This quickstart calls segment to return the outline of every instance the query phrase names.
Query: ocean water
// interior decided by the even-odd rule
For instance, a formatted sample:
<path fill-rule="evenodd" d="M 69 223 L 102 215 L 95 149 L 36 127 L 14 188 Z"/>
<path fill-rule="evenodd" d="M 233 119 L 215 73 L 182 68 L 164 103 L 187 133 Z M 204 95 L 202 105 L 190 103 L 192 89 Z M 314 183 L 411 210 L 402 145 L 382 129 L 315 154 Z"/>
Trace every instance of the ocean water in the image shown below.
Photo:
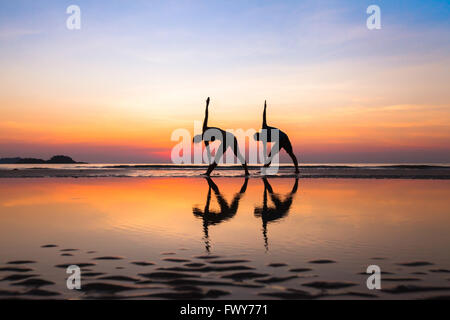
<path fill-rule="evenodd" d="M 205 164 L 183 164 L 179 165 L 170 163 L 88 163 L 84 164 L 0 164 L 0 169 L 27 169 L 31 168 L 48 169 L 99 169 L 122 168 L 137 168 L 170 169 L 202 169 L 208 166 Z M 411 166 L 450 167 L 450 163 L 301 163 L 300 166 L 305 168 L 310 167 L 344 167 L 367 168 L 387 167 L 398 166 Z M 226 169 L 241 169 L 240 164 L 222 164 L 217 168 Z M 280 168 L 291 168 L 294 166 L 290 163 L 281 163 Z M 255 167 L 260 167 L 259 165 L 255 165 Z M 253 164 L 249 164 L 250 168 Z"/>
<path fill-rule="evenodd" d="M 82 178 L 0 179 L 0 297 L 76 299 L 87 299 L 107 297 L 131 299 L 178 298 L 192 297 L 210 299 L 277 299 L 281 298 L 304 299 L 401 299 L 433 298 L 450 294 L 450 215 L 450 180 L 368 179 L 314 179 L 218 177 L 211 179 L 193 177 L 111 178 Z M 67 274 L 65 267 L 70 264 L 81 265 L 82 290 L 69 290 L 66 285 Z M 382 270 L 381 290 L 369 290 L 366 285 L 367 277 L 366 270 L 369 265 L 378 265 Z"/>

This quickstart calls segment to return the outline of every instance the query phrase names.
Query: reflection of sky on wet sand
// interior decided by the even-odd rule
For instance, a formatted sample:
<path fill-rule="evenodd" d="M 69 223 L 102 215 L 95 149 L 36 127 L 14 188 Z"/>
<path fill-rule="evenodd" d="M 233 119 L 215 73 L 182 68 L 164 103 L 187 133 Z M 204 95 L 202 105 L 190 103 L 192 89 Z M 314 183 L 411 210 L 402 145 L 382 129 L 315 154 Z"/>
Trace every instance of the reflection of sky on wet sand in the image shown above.
<path fill-rule="evenodd" d="M 294 267 L 306 266 L 311 259 L 333 259 L 337 264 L 314 267 L 322 278 L 329 280 L 354 280 L 355 273 L 364 271 L 367 266 L 374 263 L 393 271 L 401 268 L 396 263 L 412 261 L 429 261 L 442 268 L 450 268 L 448 248 L 450 242 L 449 181 L 404 180 L 314 179 L 300 180 L 294 193 L 295 179 L 267 179 L 266 188 L 262 179 L 250 179 L 245 187 L 244 178 L 218 178 L 210 181 L 200 178 L 111 179 L 0 179 L 0 242 L 1 264 L 8 260 L 33 259 L 41 264 L 45 261 L 49 266 L 41 266 L 41 273 L 51 277 L 60 270 L 52 269 L 53 265 L 64 262 L 60 256 L 40 248 L 42 244 L 54 243 L 63 248 L 79 248 L 84 252 L 94 249 L 104 255 L 119 255 L 128 259 L 160 261 L 162 251 L 178 252 L 187 257 L 206 253 L 207 248 L 211 254 L 232 257 L 244 256 L 264 271 L 267 263 L 282 262 Z M 201 217 L 209 198 L 209 220 Z M 220 218 L 226 202 L 229 218 Z M 427 283 L 440 284 L 440 278 L 430 278 Z M 388 260 L 373 261 L 372 257 L 384 257 Z M 268 201 L 264 207 L 264 192 Z M 84 256 L 80 260 L 91 259 Z M 205 237 L 205 224 L 208 230 Z"/>

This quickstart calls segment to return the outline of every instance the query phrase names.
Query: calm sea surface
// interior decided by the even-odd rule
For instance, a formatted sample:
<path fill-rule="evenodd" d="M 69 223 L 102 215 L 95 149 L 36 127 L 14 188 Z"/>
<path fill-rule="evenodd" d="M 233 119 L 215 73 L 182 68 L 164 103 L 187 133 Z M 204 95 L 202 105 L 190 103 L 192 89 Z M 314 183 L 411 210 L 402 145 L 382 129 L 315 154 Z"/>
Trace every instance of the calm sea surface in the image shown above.
<path fill-rule="evenodd" d="M 158 177 L 154 178 L 82 178 L 0 179 L 0 281 L 0 295 L 33 298 L 46 298 L 45 294 L 54 294 L 54 298 L 86 298 L 110 296 L 144 298 L 182 298 L 183 294 L 205 298 L 321 298 L 325 299 L 378 297 L 387 299 L 436 297 L 450 294 L 450 180 L 303 179 L 287 178 L 251 179 L 247 181 L 243 178 L 188 178 Z M 82 291 L 71 291 L 66 288 L 66 269 L 57 265 L 88 263 L 82 269 Z M 381 291 L 367 290 L 365 270 L 370 265 L 377 265 L 383 270 Z M 16 280 L 12 275 L 28 275 L 33 279 L 50 281 L 44 285 L 25 279 Z M 28 263 L 8 263 L 27 259 Z M 57 247 L 41 248 L 49 243 Z"/>

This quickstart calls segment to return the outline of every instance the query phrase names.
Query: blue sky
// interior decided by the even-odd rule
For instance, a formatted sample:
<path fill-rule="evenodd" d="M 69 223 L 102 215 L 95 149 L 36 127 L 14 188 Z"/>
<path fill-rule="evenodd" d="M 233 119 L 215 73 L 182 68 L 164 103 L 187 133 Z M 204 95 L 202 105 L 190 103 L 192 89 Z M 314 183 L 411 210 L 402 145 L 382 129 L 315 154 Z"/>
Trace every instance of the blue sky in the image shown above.
<path fill-rule="evenodd" d="M 305 135 L 315 131 L 311 142 L 323 137 L 325 150 L 332 143 L 343 144 L 342 149 L 355 148 L 361 153 L 364 145 L 380 146 L 399 137 L 403 140 L 390 144 L 388 148 L 410 148 L 410 140 L 417 136 L 417 153 L 436 143 L 440 146 L 449 141 L 445 133 L 449 127 L 436 120 L 449 112 L 450 6 L 448 1 L 185 1 L 46 1 L 0 0 L 0 84 L 5 90 L 0 95 L 4 118 L 0 123 L 1 141 L 5 156 L 20 151 L 11 145 L 23 143 L 24 137 L 38 137 L 47 153 L 70 140 L 74 143 L 97 147 L 105 144 L 114 131 L 121 135 L 108 142 L 107 148 L 126 150 L 128 141 L 138 141 L 137 149 L 145 151 L 144 140 L 150 140 L 148 150 L 134 159 L 154 161 L 151 149 L 161 150 L 164 144 L 159 129 L 169 138 L 171 130 L 181 127 L 192 128 L 192 122 L 201 118 L 201 103 L 207 95 L 211 95 L 217 108 L 212 117 L 227 127 L 256 127 L 260 122 L 256 112 L 266 98 L 277 111 L 272 119 L 278 123 L 284 123 L 294 140 L 301 142 Z M 398 131 L 393 131 L 382 141 L 375 138 L 358 142 L 358 146 L 348 147 L 361 128 L 350 129 L 344 115 L 361 114 L 356 122 L 365 122 L 372 110 L 378 110 L 377 123 L 366 124 L 386 133 L 387 129 L 380 125 L 401 118 L 400 114 L 381 113 L 381 110 L 408 110 L 420 110 L 430 118 L 420 124 L 420 116 L 395 125 Z M 67 31 L 66 26 L 66 8 L 73 3 L 81 7 L 82 27 L 80 31 Z M 381 7 L 382 30 L 371 31 L 366 28 L 366 9 L 371 3 Z M 338 142 L 332 133 L 316 132 L 322 121 L 334 119 L 343 126 L 335 129 L 350 134 Z M 353 155 L 327 156 L 311 147 L 311 161 L 341 159 L 351 162 Z M 416 159 L 442 161 L 448 159 L 450 151 L 442 147 L 430 157 Z M 113 151 L 106 155 L 82 155 L 103 161 L 115 157 Z M 406 133 L 404 128 L 415 124 L 415 134 Z M 236 125 L 234 113 L 241 112 L 241 122 Z M 99 127 L 98 132 L 84 133 L 94 126 Z M 48 130 L 37 128 L 37 120 Z M 54 142 L 54 136 L 66 137 Z"/>

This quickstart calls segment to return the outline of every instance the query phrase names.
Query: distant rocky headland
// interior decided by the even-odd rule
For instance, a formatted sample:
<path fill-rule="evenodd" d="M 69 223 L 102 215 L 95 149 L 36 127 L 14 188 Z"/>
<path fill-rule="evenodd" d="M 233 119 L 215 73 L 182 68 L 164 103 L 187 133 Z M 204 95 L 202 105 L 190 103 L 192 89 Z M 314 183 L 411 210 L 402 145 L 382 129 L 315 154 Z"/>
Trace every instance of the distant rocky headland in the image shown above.
<path fill-rule="evenodd" d="M 84 162 L 78 162 L 74 161 L 71 157 L 62 155 L 57 155 L 50 158 L 52 159 L 46 160 L 34 158 L 22 158 L 18 157 L 10 158 L 0 158 L 0 164 L 80 164 Z"/>

